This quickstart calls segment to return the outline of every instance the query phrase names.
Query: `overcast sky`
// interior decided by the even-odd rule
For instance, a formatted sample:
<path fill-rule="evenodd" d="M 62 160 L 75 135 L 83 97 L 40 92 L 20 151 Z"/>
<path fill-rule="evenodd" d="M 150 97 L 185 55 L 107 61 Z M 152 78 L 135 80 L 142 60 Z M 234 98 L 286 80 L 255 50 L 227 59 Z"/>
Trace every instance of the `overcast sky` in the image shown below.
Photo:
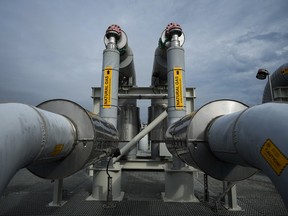
<path fill-rule="evenodd" d="M 184 46 L 185 52 L 186 74 L 186 86 L 196 87 L 196 108 L 212 100 L 226 98 L 238 100 L 251 106 L 261 103 L 262 94 L 266 81 L 260 81 L 255 78 L 256 73 L 259 68 L 265 68 L 272 72 L 288 61 L 288 0 L 282 0 L 176 0 L 147 0 L 143 1 L 121 0 L 109 1 L 83 0 L 0 0 L 0 102 L 19 102 L 36 105 L 46 100 L 56 98 L 63 98 L 73 100 L 91 111 L 92 107 L 91 86 L 100 86 L 101 80 L 102 54 L 104 47 L 103 39 L 107 27 L 112 24 L 119 24 L 128 36 L 129 44 L 133 51 L 138 86 L 150 86 L 151 76 L 154 54 L 161 33 L 169 22 L 176 22 L 181 25 L 186 37 Z"/>

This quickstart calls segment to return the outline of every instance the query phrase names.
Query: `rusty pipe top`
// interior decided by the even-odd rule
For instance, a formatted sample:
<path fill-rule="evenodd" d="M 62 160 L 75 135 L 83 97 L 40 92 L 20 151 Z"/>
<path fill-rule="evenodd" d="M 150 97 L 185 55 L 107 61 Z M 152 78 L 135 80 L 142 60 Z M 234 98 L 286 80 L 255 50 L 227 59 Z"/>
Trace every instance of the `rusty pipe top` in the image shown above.
<path fill-rule="evenodd" d="M 175 34 L 178 35 L 180 37 L 182 34 L 182 29 L 180 25 L 176 23 L 169 23 L 166 28 L 165 31 L 166 36 L 171 37 L 173 37 L 171 36 Z"/>
<path fill-rule="evenodd" d="M 120 50 L 128 46 L 128 39 L 126 33 L 122 30 L 120 26 L 115 24 L 111 24 L 107 29 L 104 38 L 104 43 L 106 47 L 115 48 L 119 50 Z"/>
<path fill-rule="evenodd" d="M 108 28 L 107 28 L 105 36 L 109 39 L 111 37 L 115 37 L 116 40 L 119 40 L 121 36 L 122 30 L 120 26 L 115 24 L 110 25 Z"/>

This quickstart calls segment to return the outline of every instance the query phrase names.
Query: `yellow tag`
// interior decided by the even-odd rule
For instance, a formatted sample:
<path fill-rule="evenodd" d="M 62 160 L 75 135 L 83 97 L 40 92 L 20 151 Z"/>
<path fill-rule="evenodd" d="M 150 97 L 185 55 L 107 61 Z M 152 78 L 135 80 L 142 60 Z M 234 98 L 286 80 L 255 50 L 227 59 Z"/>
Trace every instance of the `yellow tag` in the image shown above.
<path fill-rule="evenodd" d="M 283 70 L 282 68 L 281 74 L 288 74 L 288 68 L 284 68 Z"/>
<path fill-rule="evenodd" d="M 180 67 L 174 67 L 174 87 L 175 101 L 175 105 L 176 109 L 183 109 L 184 107 L 183 90 L 182 73 L 182 68 Z"/>
<path fill-rule="evenodd" d="M 111 66 L 106 66 L 104 70 L 104 74 L 103 97 L 103 108 L 110 108 L 111 106 L 112 88 L 112 73 L 113 71 Z"/>
<path fill-rule="evenodd" d="M 50 153 L 51 156 L 55 156 L 59 155 L 64 147 L 64 144 L 58 144 L 56 145 L 55 146 L 53 152 Z"/>
<path fill-rule="evenodd" d="M 283 170 L 284 170 L 288 163 L 288 161 L 286 157 L 270 139 L 267 139 L 263 146 L 262 147 L 260 152 L 263 157 L 268 163 L 278 176 L 280 176 Z"/>

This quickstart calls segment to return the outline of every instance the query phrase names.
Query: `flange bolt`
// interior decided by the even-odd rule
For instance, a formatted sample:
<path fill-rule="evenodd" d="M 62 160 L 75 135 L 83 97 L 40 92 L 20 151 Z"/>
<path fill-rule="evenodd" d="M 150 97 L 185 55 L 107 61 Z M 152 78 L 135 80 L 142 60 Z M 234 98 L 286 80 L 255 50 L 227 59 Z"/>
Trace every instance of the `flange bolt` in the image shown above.
<path fill-rule="evenodd" d="M 180 37 L 182 34 L 182 29 L 180 25 L 176 23 L 169 23 L 166 28 L 165 31 L 166 31 L 165 33 L 168 37 L 172 37 L 172 35 L 176 34 Z"/>
<path fill-rule="evenodd" d="M 116 40 L 119 40 L 121 36 L 122 30 L 120 26 L 118 25 L 113 24 L 111 25 L 110 25 L 106 31 L 106 32 L 105 36 L 109 39 L 111 37 L 115 37 Z"/>

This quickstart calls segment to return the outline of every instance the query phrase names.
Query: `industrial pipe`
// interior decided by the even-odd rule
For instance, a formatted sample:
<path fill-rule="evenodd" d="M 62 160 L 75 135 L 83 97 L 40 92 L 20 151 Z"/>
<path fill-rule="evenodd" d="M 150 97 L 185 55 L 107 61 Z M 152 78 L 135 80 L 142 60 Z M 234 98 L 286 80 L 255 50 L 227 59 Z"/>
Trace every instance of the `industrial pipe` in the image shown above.
<path fill-rule="evenodd" d="M 128 142 L 138 133 L 140 126 L 139 109 L 136 105 L 137 103 L 135 98 L 121 99 L 118 96 L 118 91 L 119 87 L 132 88 L 130 87 L 136 86 L 136 79 L 133 56 L 133 53 L 131 49 L 128 45 L 128 41 L 126 33 L 117 25 L 112 25 L 108 27 L 104 39 L 106 47 L 103 54 L 103 68 L 100 103 L 100 116 L 104 119 L 113 124 L 117 128 L 126 128 L 126 130 L 119 130 L 119 146 L 120 148 Z M 131 153 L 133 158 L 136 154 L 136 148 Z"/>
<path fill-rule="evenodd" d="M 61 159 L 68 155 L 74 147 L 76 139 L 76 131 L 74 126 L 70 120 L 62 116 L 32 107 L 24 104 L 9 103 L 7 104 L 1 104 L 0 109 L 1 128 L 0 133 L 0 138 L 1 142 L 0 149 L 0 194 L 14 175 L 19 169 L 36 162 L 49 162 Z"/>
<path fill-rule="evenodd" d="M 0 111 L 1 126 L 0 135 L 0 195 L 13 176 L 20 168 L 27 167 L 31 172 L 40 177 L 50 179 L 58 179 L 66 177 L 73 174 L 86 166 L 91 164 L 112 153 L 117 147 L 117 142 L 118 136 L 117 131 L 112 125 L 93 115 L 74 102 L 59 99 L 47 101 L 35 107 L 27 105 L 14 103 L 0 104 Z"/>
<path fill-rule="evenodd" d="M 168 108 L 168 119 L 160 124 L 150 133 L 151 147 L 151 153 L 153 158 L 156 158 L 159 154 L 159 143 L 165 141 L 165 131 L 167 130 L 167 126 L 185 116 L 186 112 L 186 103 L 185 96 L 186 98 L 184 57 L 184 50 L 182 47 L 184 43 L 184 34 L 180 25 L 171 22 L 162 33 L 159 42 L 158 46 L 155 51 L 151 82 L 151 87 L 158 88 L 168 88 L 168 98 L 153 98 L 151 101 L 151 105 L 149 108 L 149 122 L 156 118 L 159 114 Z"/>
<path fill-rule="evenodd" d="M 112 162 L 114 163 L 120 160 L 120 158 L 128 152 L 133 146 L 137 144 L 137 142 L 143 138 L 146 135 L 162 121 L 168 116 L 167 112 L 165 111 L 162 113 L 148 125 L 139 133 L 129 142 L 122 148 L 121 147 L 120 152 L 121 154 Z"/>
<path fill-rule="evenodd" d="M 178 157 L 187 164 L 197 167 L 214 178 L 226 181 L 237 181 L 245 179 L 251 176 L 259 169 L 269 176 L 281 195 L 287 208 L 288 208 L 288 193 L 286 185 L 288 177 L 288 172 L 286 168 L 288 162 L 287 158 L 288 152 L 288 148 L 286 144 L 288 137 L 286 130 L 288 119 L 288 104 L 280 103 L 268 103 L 248 108 L 246 105 L 236 101 L 228 100 L 221 100 L 211 102 L 200 108 L 197 112 L 186 116 L 182 119 L 172 125 L 167 131 L 167 147 L 172 154 Z"/>
<path fill-rule="evenodd" d="M 170 23 L 166 28 L 166 35 L 169 39 L 170 45 L 167 51 L 167 66 L 168 88 L 168 125 L 170 125 L 186 115 L 186 94 L 185 75 L 184 50 L 181 46 L 180 42 L 179 37 L 183 34 L 182 29 L 178 24 L 174 23 Z"/>
<path fill-rule="evenodd" d="M 104 42 L 107 49 L 113 49 L 119 51 L 120 58 L 119 59 L 119 81 L 115 82 L 115 84 L 119 84 L 119 88 L 121 86 L 127 86 L 131 87 L 136 85 L 136 77 L 134 63 L 133 53 L 131 48 L 129 47 L 128 42 L 128 38 L 126 34 L 121 28 L 120 26 L 116 25 L 110 25 L 107 30 L 104 38 Z M 107 60 L 111 58 L 112 57 L 106 56 L 102 58 L 107 58 Z M 103 59 L 103 64 L 106 63 Z M 114 60 L 113 56 L 112 59 Z M 116 57 L 115 60 L 116 62 Z"/>
<path fill-rule="evenodd" d="M 163 89 L 167 89 L 167 49 L 164 44 L 160 42 L 162 37 L 160 37 L 158 45 L 155 51 L 152 71 L 151 82 L 151 87 L 154 89 L 160 88 Z M 155 159 L 159 158 L 159 147 L 161 142 L 164 142 L 165 138 L 164 135 L 167 128 L 167 121 L 168 120 L 163 121 L 154 128 L 149 134 L 149 139 L 151 143 L 151 159 Z M 151 97 L 151 105 L 148 109 L 148 124 L 154 120 L 162 112 L 167 109 L 168 100 L 168 96 L 166 93 L 166 97 L 162 97 L 158 98 Z M 165 31 L 161 34 L 165 36 Z M 163 94 L 159 94 L 160 96 Z"/>
<path fill-rule="evenodd" d="M 136 86 L 136 77 L 134 64 L 133 55 L 132 49 L 128 46 L 128 41 L 126 47 L 121 50 L 120 52 L 120 56 L 119 75 L 119 86 L 130 86 L 128 87 Z"/>
<path fill-rule="evenodd" d="M 216 157 L 223 161 L 244 166 L 253 167 L 262 170 L 272 181 L 279 192 L 287 208 L 288 208 L 288 190 L 287 186 L 288 176 L 288 171 L 286 167 L 288 163 L 288 148 L 287 144 L 288 136 L 287 132 L 288 112 L 288 104 L 276 103 L 266 103 L 266 104 L 255 106 L 239 112 L 216 118 L 211 124 L 207 132 L 208 142 L 211 150 Z"/>
<path fill-rule="evenodd" d="M 125 47 L 126 43 L 125 34 L 122 34 L 122 31 L 119 25 L 112 25 L 107 28 L 104 41 L 106 48 L 103 52 L 103 61 L 101 90 L 100 107 L 100 116 L 105 120 L 111 123 L 117 128 L 118 99 L 118 91 L 119 75 L 120 53 L 117 47 L 121 48 Z"/>
<path fill-rule="evenodd" d="M 151 102 L 152 106 L 158 106 L 162 104 L 168 105 L 168 125 L 170 125 L 181 118 L 186 115 L 186 98 L 185 75 L 184 50 L 182 47 L 184 43 L 184 34 L 180 25 L 176 23 L 170 23 L 162 33 L 161 37 L 159 40 L 159 44 L 155 52 L 154 62 L 152 74 L 151 85 L 153 87 L 168 87 L 168 101 L 163 99 L 153 99 Z"/>
<path fill-rule="evenodd" d="M 168 98 L 168 94 L 118 94 L 118 98 L 121 99 L 159 99 L 163 100 Z"/>
<path fill-rule="evenodd" d="M 166 29 L 162 32 L 161 36 L 159 39 L 158 45 L 155 51 L 154 58 L 152 73 L 151 82 L 151 86 L 156 86 L 154 87 L 163 86 L 167 86 L 167 50 L 171 45 L 171 35 L 167 34 L 171 32 L 169 32 L 168 28 L 173 28 L 173 22 L 171 26 L 171 24 L 167 25 Z M 183 32 L 180 34 L 178 34 L 178 36 L 177 40 L 180 42 L 176 45 L 178 45 L 182 47 L 185 41 L 185 36 Z M 176 25 L 179 30 L 179 26 L 181 28 L 177 23 Z"/>
<path fill-rule="evenodd" d="M 106 32 L 105 39 L 105 44 L 107 48 L 104 52 L 109 54 L 103 56 L 103 66 L 104 70 L 103 77 L 102 88 L 103 105 L 100 111 L 101 117 L 112 123 L 115 127 L 119 128 L 119 145 L 120 148 L 124 146 L 139 132 L 140 126 L 139 109 L 137 106 L 136 98 L 121 98 L 118 94 L 118 88 L 130 88 L 136 86 L 136 77 L 132 49 L 128 45 L 128 38 L 125 32 L 117 25 L 111 25 Z M 110 71 L 110 76 L 105 73 L 105 68 L 112 68 L 110 64 L 114 64 L 114 69 Z M 135 148 L 129 152 L 129 156 L 134 157 L 136 156 L 136 148 Z M 111 41 L 111 37 L 116 39 L 113 41 L 114 45 L 112 51 L 109 46 L 109 41 Z M 105 105 L 105 101 L 108 101 L 107 106 Z M 114 56 L 115 53 L 118 57 Z M 110 98 L 111 98 L 111 102 L 109 103 Z"/>

